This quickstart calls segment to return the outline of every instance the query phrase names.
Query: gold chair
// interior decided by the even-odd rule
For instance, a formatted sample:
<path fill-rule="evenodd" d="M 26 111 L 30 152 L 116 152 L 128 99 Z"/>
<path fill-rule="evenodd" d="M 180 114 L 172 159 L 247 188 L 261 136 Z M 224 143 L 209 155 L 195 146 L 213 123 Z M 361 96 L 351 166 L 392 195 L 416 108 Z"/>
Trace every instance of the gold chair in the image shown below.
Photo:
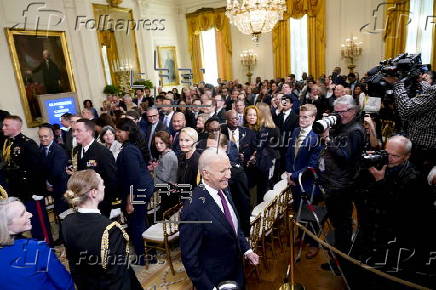
<path fill-rule="evenodd" d="M 250 248 L 255 252 L 257 252 L 257 249 L 260 248 L 259 242 L 260 242 L 262 234 L 262 217 L 263 216 L 259 215 L 251 221 L 250 226 L 250 236 L 249 240 Z M 248 265 L 254 268 L 254 271 L 256 274 L 257 279 L 260 280 L 260 276 L 258 266 L 247 263 L 247 265 Z M 263 256 L 266 253 L 262 253 Z"/>
<path fill-rule="evenodd" d="M 145 243 L 146 253 L 150 251 L 150 249 L 158 249 L 164 251 L 166 255 L 166 258 L 170 266 L 171 272 L 174 276 L 175 274 L 174 266 L 173 266 L 170 248 L 170 243 L 178 238 L 179 234 L 178 224 L 179 218 L 179 214 L 182 204 L 180 203 L 164 212 L 163 217 L 163 221 L 153 225 L 146 230 L 142 235 Z"/>
<path fill-rule="evenodd" d="M 275 238 L 273 234 L 273 226 L 277 217 L 277 211 L 278 197 L 276 197 L 273 201 L 269 203 L 267 207 L 264 210 L 262 214 L 262 236 L 261 240 L 262 244 L 262 248 L 264 255 L 266 264 L 268 258 L 266 254 L 266 248 L 265 243 L 267 238 L 271 236 L 271 245 L 272 257 L 273 259 L 275 255 L 274 246 L 274 240 Z"/>

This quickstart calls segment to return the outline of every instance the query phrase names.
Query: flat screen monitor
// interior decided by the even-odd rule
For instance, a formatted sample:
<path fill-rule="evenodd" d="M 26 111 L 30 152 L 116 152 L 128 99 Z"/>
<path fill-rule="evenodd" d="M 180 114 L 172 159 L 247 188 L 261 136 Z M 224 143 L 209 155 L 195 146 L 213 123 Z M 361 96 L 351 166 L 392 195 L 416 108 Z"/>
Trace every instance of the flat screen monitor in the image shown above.
<path fill-rule="evenodd" d="M 78 114 L 80 109 L 78 103 L 77 98 L 77 94 L 74 92 L 67 92 L 69 93 L 51 94 L 39 95 L 38 99 L 40 103 L 40 107 L 42 108 L 42 115 L 44 122 L 47 122 L 51 124 L 55 124 L 56 123 L 61 125 L 61 116 L 66 113 Z"/>

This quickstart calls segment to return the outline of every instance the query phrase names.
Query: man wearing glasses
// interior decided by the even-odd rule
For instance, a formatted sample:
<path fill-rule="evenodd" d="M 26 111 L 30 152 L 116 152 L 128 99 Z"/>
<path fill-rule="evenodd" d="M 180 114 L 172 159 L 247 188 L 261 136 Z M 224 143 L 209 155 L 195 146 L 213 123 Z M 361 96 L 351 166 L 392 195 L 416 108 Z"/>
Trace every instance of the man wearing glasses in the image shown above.
<path fill-rule="evenodd" d="M 357 117 L 360 108 L 355 103 L 351 95 L 345 95 L 335 100 L 334 104 L 334 111 L 340 115 L 340 122 L 333 128 L 327 128 L 322 135 L 325 145 L 325 149 L 321 154 L 319 166 L 321 172 L 320 176 L 326 195 L 326 204 L 329 217 L 332 224 L 335 229 L 335 246 L 341 251 L 347 253 L 351 247 L 352 227 L 352 206 L 354 187 L 359 171 L 358 164 L 364 148 L 365 140 L 365 132 Z M 324 264 L 320 266 L 326 270 L 330 269 L 329 264 Z"/>
<path fill-rule="evenodd" d="M 159 120 L 159 114 L 157 109 L 153 107 L 149 107 L 145 113 L 146 117 L 146 122 L 145 126 L 141 125 L 140 126 L 141 128 L 145 134 L 145 140 L 148 147 L 149 151 L 151 154 L 151 159 L 157 159 L 158 157 L 158 152 L 154 145 L 153 143 L 152 145 L 152 140 L 155 133 L 159 131 L 167 131 L 167 128 L 163 122 Z"/>

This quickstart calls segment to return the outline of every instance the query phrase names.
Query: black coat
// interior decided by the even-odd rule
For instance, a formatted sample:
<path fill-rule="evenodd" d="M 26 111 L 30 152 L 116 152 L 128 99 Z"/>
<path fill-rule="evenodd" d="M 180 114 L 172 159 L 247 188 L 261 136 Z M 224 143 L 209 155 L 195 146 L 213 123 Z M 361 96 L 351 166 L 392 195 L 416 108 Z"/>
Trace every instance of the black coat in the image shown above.
<path fill-rule="evenodd" d="M 2 149 L 5 141 L 12 145 L 10 145 L 10 161 L 8 162 L 3 160 L 0 169 L 4 178 L 6 179 L 8 194 L 19 198 L 24 202 L 32 199 L 32 195 L 45 195 L 46 189 L 43 173 L 40 167 L 42 162 L 39 148 L 37 144 L 31 139 L 22 134 L 19 134 L 12 138 L 5 138 L 1 146 Z"/>
<path fill-rule="evenodd" d="M 53 190 L 52 194 L 55 200 L 55 209 L 59 213 L 67 209 L 69 207 L 64 200 L 62 195 L 66 192 L 67 186 L 68 176 L 65 169 L 66 169 L 68 162 L 68 157 L 65 151 L 62 146 L 53 142 L 49 149 L 48 155 L 45 157 L 44 147 L 40 146 L 42 163 L 41 165 L 42 169 L 41 170 L 44 174 L 44 179 L 53 186 Z"/>
<path fill-rule="evenodd" d="M 244 158 L 243 162 L 240 163 L 245 164 L 250 158 L 256 150 L 257 143 L 256 142 L 256 133 L 252 130 L 248 128 L 239 126 L 238 128 L 239 134 L 239 153 L 243 154 Z M 227 137 L 230 141 L 230 138 L 227 124 L 225 124 L 221 126 L 221 133 L 227 136 Z"/>
<path fill-rule="evenodd" d="M 82 146 L 77 144 L 73 151 L 73 155 L 77 155 L 77 170 L 93 169 L 98 173 L 99 173 L 104 182 L 105 188 L 105 194 L 103 202 L 100 203 L 100 209 L 105 216 L 109 216 L 112 206 L 119 206 L 121 203 L 120 194 L 117 190 L 117 181 L 115 160 L 110 150 L 103 145 L 98 143 L 96 140 L 90 146 L 83 157 L 81 156 Z"/>
<path fill-rule="evenodd" d="M 78 290 L 86 290 L 109 289 L 118 290 L 143 289 L 140 284 L 135 275 L 132 268 L 128 267 L 128 263 L 129 257 L 126 252 L 126 247 L 128 243 L 119 227 L 114 226 L 109 230 L 106 230 L 111 224 L 111 221 L 103 215 L 95 213 L 74 213 L 67 216 L 62 224 L 62 232 L 71 273 Z M 102 243 L 102 237 L 105 229 L 108 233 L 108 260 L 106 270 L 102 266 L 101 250 L 104 243 Z"/>
<path fill-rule="evenodd" d="M 180 184 L 188 184 L 192 185 L 192 189 L 193 188 L 198 185 L 197 179 L 198 175 L 198 162 L 200 155 L 199 151 L 194 151 L 190 159 L 186 159 L 184 152 L 179 158 L 179 165 L 177 173 L 177 183 Z"/>
<path fill-rule="evenodd" d="M 157 124 L 154 132 L 152 136 L 151 132 L 152 128 L 152 124 L 147 122 L 143 132 L 144 132 L 145 138 L 145 144 L 149 145 L 148 144 L 150 140 L 150 138 L 153 138 L 156 133 L 160 131 L 168 131 L 168 129 L 164 124 L 162 121 L 158 121 L 158 124 Z M 159 155 L 159 153 L 156 148 L 154 143 L 152 139 L 150 145 L 150 159 L 158 159 Z"/>

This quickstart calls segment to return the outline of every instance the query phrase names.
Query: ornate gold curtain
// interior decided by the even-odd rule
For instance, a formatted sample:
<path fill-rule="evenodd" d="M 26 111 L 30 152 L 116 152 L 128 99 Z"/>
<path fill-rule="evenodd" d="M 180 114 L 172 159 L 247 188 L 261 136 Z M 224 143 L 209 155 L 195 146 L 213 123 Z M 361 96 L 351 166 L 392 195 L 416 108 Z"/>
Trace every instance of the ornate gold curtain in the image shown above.
<path fill-rule="evenodd" d="M 293 18 L 298 19 L 307 14 L 308 18 L 308 61 L 309 73 L 315 77 L 319 76 L 325 72 L 325 0 L 287 0 L 287 10 L 284 16 L 284 20 L 280 21 L 274 29 L 273 34 L 274 73 L 275 77 L 284 77 L 290 73 L 290 46 L 289 23 L 289 18 Z"/>
<path fill-rule="evenodd" d="M 186 15 L 188 30 L 188 45 L 191 56 L 193 75 L 193 81 L 196 83 L 202 80 L 203 78 L 200 68 L 202 68 L 200 38 L 200 32 L 208 30 L 212 28 L 216 28 L 216 44 L 218 68 L 218 74 L 221 79 L 230 80 L 232 79 L 232 47 L 230 27 L 227 16 L 225 14 L 225 8 L 221 8 L 217 9 L 201 9 L 193 13 Z"/>
<path fill-rule="evenodd" d="M 384 35 L 385 47 L 385 59 L 392 58 L 405 51 L 406 42 L 407 36 L 407 28 L 409 17 L 410 4 L 410 0 L 394 0 L 388 2 L 385 9 L 386 25 L 386 30 Z"/>

